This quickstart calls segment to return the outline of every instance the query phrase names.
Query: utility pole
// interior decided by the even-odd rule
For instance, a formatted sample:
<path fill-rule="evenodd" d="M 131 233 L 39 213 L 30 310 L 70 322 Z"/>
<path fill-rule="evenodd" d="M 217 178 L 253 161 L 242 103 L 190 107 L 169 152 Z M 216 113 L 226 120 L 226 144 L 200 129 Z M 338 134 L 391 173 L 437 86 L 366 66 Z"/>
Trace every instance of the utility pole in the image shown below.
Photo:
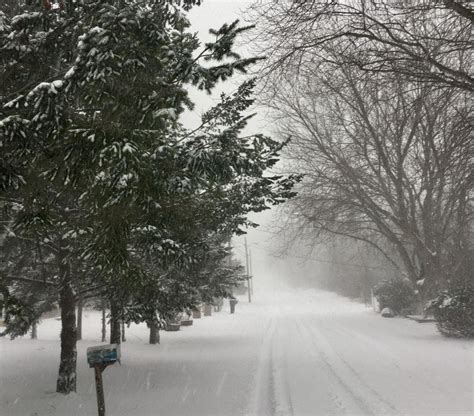
<path fill-rule="evenodd" d="M 251 291 L 252 297 L 254 293 L 253 288 L 253 273 L 252 262 L 252 258 L 251 249 L 249 249 L 249 261 L 250 281 L 250 285 Z"/>
<path fill-rule="evenodd" d="M 251 290 L 250 283 L 249 264 L 249 256 L 247 242 L 246 236 L 244 239 L 245 248 L 246 262 L 247 283 L 248 293 L 248 298 L 250 304 L 251 302 Z"/>

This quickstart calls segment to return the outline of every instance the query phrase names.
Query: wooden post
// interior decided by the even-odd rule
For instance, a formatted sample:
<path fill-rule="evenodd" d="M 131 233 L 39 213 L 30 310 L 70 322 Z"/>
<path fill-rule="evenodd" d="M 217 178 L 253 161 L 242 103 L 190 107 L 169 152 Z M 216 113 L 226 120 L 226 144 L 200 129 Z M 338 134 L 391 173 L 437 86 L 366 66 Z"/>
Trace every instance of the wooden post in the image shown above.
<path fill-rule="evenodd" d="M 95 376 L 96 388 L 97 399 L 98 411 L 98 416 L 105 416 L 105 405 L 103 385 L 102 377 L 102 373 L 105 368 L 106 367 L 100 364 L 95 364 L 97 365 L 94 365 Z"/>
<path fill-rule="evenodd" d="M 121 324 L 122 328 L 122 342 L 126 342 L 125 329 L 125 324 L 123 320 Z"/>
<path fill-rule="evenodd" d="M 251 249 L 249 249 L 249 267 L 250 281 L 250 285 L 252 297 L 254 295 L 253 284 L 253 277 L 252 260 L 252 256 Z"/>

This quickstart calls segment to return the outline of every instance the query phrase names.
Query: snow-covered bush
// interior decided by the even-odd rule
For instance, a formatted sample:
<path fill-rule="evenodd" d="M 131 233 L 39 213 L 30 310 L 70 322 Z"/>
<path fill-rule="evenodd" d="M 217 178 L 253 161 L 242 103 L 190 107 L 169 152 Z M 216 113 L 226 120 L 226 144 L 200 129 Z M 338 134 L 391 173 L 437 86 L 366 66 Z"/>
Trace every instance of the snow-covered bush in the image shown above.
<path fill-rule="evenodd" d="M 396 279 L 391 280 L 385 280 L 376 285 L 373 292 L 380 305 L 380 309 L 389 308 L 395 313 L 399 314 L 414 307 L 416 297 L 415 293 L 409 281 Z"/>
<path fill-rule="evenodd" d="M 474 338 L 474 287 L 469 286 L 446 290 L 433 299 L 427 304 L 426 311 L 432 312 L 436 320 L 439 331 L 445 336 L 458 337 L 465 337 Z"/>
<path fill-rule="evenodd" d="M 381 316 L 384 317 L 394 317 L 395 315 L 392 309 L 388 307 L 385 307 L 381 312 Z"/>

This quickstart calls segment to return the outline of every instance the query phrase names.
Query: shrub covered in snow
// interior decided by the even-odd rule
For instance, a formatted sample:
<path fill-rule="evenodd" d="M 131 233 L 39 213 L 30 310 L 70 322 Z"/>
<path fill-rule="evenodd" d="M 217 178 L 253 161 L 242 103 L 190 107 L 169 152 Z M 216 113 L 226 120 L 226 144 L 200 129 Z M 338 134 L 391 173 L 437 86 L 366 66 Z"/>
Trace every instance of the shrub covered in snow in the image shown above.
<path fill-rule="evenodd" d="M 399 314 L 404 310 L 412 308 L 416 299 L 415 293 L 409 281 L 396 279 L 385 280 L 376 285 L 373 292 L 380 305 L 380 309 L 390 308 L 395 314 Z"/>
<path fill-rule="evenodd" d="M 392 309 L 388 307 L 385 307 L 381 312 L 381 316 L 384 317 L 394 317 L 395 315 Z"/>
<path fill-rule="evenodd" d="M 461 288 L 450 289 L 443 292 L 429 302 L 426 308 L 426 312 L 432 312 L 436 320 L 439 331 L 445 336 L 458 337 L 465 337 L 474 338 L 474 287 L 470 286 L 460 287 Z"/>

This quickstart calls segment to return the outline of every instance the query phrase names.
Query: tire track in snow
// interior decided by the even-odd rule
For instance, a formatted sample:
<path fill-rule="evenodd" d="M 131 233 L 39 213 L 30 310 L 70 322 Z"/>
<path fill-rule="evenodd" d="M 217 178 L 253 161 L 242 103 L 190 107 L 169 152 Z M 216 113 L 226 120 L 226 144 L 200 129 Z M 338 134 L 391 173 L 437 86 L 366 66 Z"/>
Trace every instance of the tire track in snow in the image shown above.
<path fill-rule="evenodd" d="M 292 416 L 293 412 L 291 400 L 291 396 L 287 380 L 287 361 L 285 352 L 279 334 L 280 332 L 277 326 L 280 319 L 276 317 L 272 317 L 264 333 L 263 341 L 259 352 L 257 369 L 254 383 L 255 389 L 247 416 Z"/>
<path fill-rule="evenodd" d="M 305 356 L 314 359 L 307 363 L 307 370 L 312 372 L 314 379 L 324 380 L 325 384 L 323 389 L 319 389 L 314 395 L 316 399 L 314 406 L 315 414 L 322 415 L 340 415 L 347 414 L 347 401 L 341 395 L 341 387 L 339 379 L 332 374 L 328 365 L 324 360 L 315 353 L 313 342 L 308 341 L 310 337 L 302 328 L 298 321 L 294 326 L 296 330 L 298 338 L 305 349 Z M 313 366 L 312 370 L 308 367 Z M 336 383 L 334 386 L 334 380 Z M 350 398 L 348 400 L 354 400 Z"/>
<path fill-rule="evenodd" d="M 272 357 L 272 344 L 276 327 L 276 320 L 271 317 L 265 329 L 262 344 L 259 351 L 257 366 L 256 372 L 253 385 L 254 387 L 249 408 L 245 416 L 269 416 L 273 415 L 273 409 L 272 380 L 271 373 L 272 365 L 271 361 Z"/>
<path fill-rule="evenodd" d="M 407 380 L 412 380 L 418 383 L 419 385 L 429 389 L 434 394 L 440 394 L 447 395 L 446 391 L 440 388 L 429 380 L 420 376 L 418 373 L 406 368 L 402 368 L 397 362 L 396 355 L 386 349 L 384 344 L 354 330 L 338 324 L 330 326 L 325 324 L 321 324 L 324 329 L 335 334 L 339 334 L 347 338 L 354 338 L 359 340 L 376 352 L 380 356 L 384 358 L 377 358 L 384 363 L 388 363 L 393 369 L 405 375 Z M 449 394 L 449 400 L 456 400 L 455 396 Z"/>
<path fill-rule="evenodd" d="M 274 416 L 293 416 L 293 409 L 291 397 L 291 394 L 288 383 L 288 365 L 286 355 L 282 343 L 282 338 L 275 335 L 276 341 L 272 342 L 272 377 L 273 397 L 275 406 L 273 413 Z M 278 329 L 274 332 L 278 335 L 280 331 Z"/>
<path fill-rule="evenodd" d="M 307 339 L 315 348 L 312 352 L 313 355 L 322 359 L 328 369 L 342 387 L 345 392 L 347 392 L 363 415 L 372 416 L 380 416 L 384 415 L 391 416 L 402 416 L 402 413 L 386 400 L 363 380 L 354 368 L 335 351 L 327 340 L 324 334 L 314 326 L 298 321 L 298 324 Z"/>

